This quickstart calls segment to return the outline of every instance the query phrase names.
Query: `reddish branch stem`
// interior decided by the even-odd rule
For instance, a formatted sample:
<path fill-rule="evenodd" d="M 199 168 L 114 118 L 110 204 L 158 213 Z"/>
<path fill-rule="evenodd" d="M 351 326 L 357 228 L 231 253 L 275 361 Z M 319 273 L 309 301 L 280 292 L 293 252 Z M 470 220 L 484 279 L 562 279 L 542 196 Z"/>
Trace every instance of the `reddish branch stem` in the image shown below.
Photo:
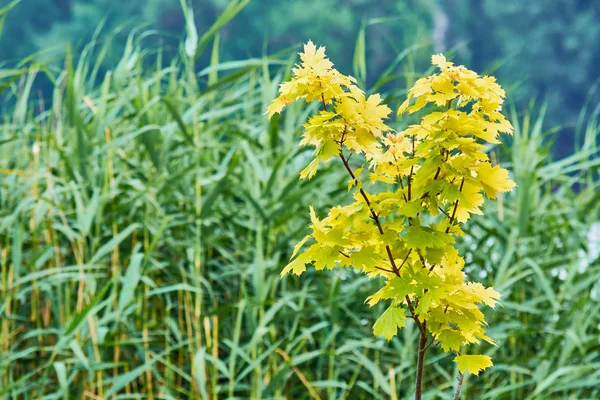
<path fill-rule="evenodd" d="M 459 400 L 464 378 L 464 374 L 463 374 L 459 372 L 459 375 L 457 379 L 458 381 L 457 387 L 454 395 L 453 400 Z"/>
<path fill-rule="evenodd" d="M 418 361 L 416 383 L 416 391 L 415 400 L 421 400 L 422 396 L 422 385 L 425 353 L 428 347 L 427 342 L 428 337 L 425 321 L 421 322 L 415 311 L 413 304 L 409 296 L 406 294 L 405 299 L 412 317 L 420 332 L 419 352 Z M 340 144 L 339 155 L 347 171 L 358 187 L 359 185 L 359 191 L 369 209 L 372 219 L 374 220 L 380 235 L 384 235 L 383 228 L 378 216 L 375 212 L 372 206 L 368 196 L 362 187 L 360 187 L 358 180 L 349 164 L 348 159 L 344 156 L 343 149 L 344 138 L 347 127 L 345 127 L 339 143 Z M 389 273 L 393 273 L 398 277 L 400 277 L 399 269 L 396 264 L 390 247 L 386 243 L 385 247 L 393 271 L 382 268 L 376 267 L 378 269 Z M 410 202 L 411 194 L 411 184 L 413 168 L 412 166 L 408 181 L 408 199 Z M 411 248 L 402 263 L 401 267 L 405 264 L 412 250 Z M 325 111 L 327 111 L 327 106 L 324 98 L 322 95 L 322 103 Z M 415 154 L 414 142 L 415 138 L 413 136 L 412 151 L 413 159 Z M 342 255 L 347 256 L 343 252 Z"/>
<path fill-rule="evenodd" d="M 422 400 L 422 386 L 424 367 L 425 355 L 427 348 L 427 333 L 424 334 L 421 332 L 419 343 L 417 373 L 415 385 L 415 400 Z"/>
<path fill-rule="evenodd" d="M 361 186 L 358 190 L 365 201 L 369 209 L 372 218 L 375 222 L 379 232 L 381 235 L 385 235 L 380 221 L 378 216 L 372 207 L 368 196 Z M 354 181 L 358 186 L 358 180 L 352 170 L 348 162 L 343 153 L 341 147 L 340 149 L 339 155 L 346 169 Z M 399 276 L 399 271 L 397 266 L 395 262 L 389 245 L 386 245 L 386 251 L 390 261 L 394 273 Z"/>
<path fill-rule="evenodd" d="M 459 201 L 458 198 L 455 202 L 451 218 L 450 217 L 449 225 L 446 229 L 445 233 L 448 234 L 451 227 L 455 219 L 456 214 Z M 459 192 L 462 192 L 463 187 L 464 183 L 464 178 L 463 176 L 459 190 Z"/>

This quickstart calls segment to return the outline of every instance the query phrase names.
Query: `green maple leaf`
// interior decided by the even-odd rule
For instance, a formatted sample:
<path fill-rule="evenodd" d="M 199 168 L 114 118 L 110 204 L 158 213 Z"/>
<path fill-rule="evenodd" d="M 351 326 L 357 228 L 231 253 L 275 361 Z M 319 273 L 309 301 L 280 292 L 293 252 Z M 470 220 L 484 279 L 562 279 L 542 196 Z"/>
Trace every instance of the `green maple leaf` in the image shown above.
<path fill-rule="evenodd" d="M 389 340 L 396 335 L 398 329 L 404 327 L 406 318 L 404 309 L 392 306 L 391 306 L 378 318 L 373 327 L 373 331 L 374 335 L 380 336 L 384 336 L 388 340 Z"/>

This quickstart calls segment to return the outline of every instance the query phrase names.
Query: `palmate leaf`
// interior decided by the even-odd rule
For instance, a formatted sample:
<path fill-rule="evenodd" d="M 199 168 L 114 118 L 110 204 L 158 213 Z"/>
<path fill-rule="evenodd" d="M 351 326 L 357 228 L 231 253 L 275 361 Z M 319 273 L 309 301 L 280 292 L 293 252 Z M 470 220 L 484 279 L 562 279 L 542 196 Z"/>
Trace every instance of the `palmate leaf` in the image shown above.
<path fill-rule="evenodd" d="M 491 358 L 487 356 L 483 355 L 462 355 L 455 357 L 453 361 L 457 363 L 458 368 L 461 373 L 465 373 L 466 369 L 467 370 L 478 377 L 480 371 L 484 370 L 493 365 Z"/>
<path fill-rule="evenodd" d="M 431 229 L 417 226 L 412 226 L 407 229 L 405 240 L 408 247 L 421 249 L 432 248 L 443 248 L 455 241 L 449 236 Z"/>
<path fill-rule="evenodd" d="M 373 326 L 373 333 L 377 336 L 384 336 L 388 341 L 397 334 L 397 330 L 405 326 L 406 318 L 404 309 L 394 306 L 390 306 L 377 320 Z"/>
<path fill-rule="evenodd" d="M 465 340 L 464 335 L 460 331 L 452 329 L 448 327 L 448 328 L 443 330 L 438 334 L 436 338 L 441 344 L 442 350 L 446 352 L 451 351 L 459 351 L 462 344 Z"/>
<path fill-rule="evenodd" d="M 348 261 L 352 266 L 358 269 L 363 268 L 366 270 L 372 269 L 379 264 L 381 264 L 381 258 L 380 254 L 376 248 L 371 246 L 364 246 L 359 250 L 355 252 L 351 253 Z"/>
<path fill-rule="evenodd" d="M 291 272 L 298 276 L 302 274 L 302 273 L 306 271 L 306 264 L 311 261 L 308 253 L 302 253 L 292 261 L 282 270 L 280 275 L 283 277 L 284 276 Z"/>
<path fill-rule="evenodd" d="M 478 297 L 480 301 L 493 308 L 496 304 L 501 295 L 496 291 L 492 288 L 485 288 L 481 283 L 469 282 L 467 285 L 474 295 Z"/>
<path fill-rule="evenodd" d="M 479 166 L 478 177 L 485 193 L 490 198 L 495 198 L 499 192 L 506 192 L 512 190 L 515 185 L 515 183 L 509 178 L 508 171 L 498 166 L 493 167 L 488 163 L 484 163 Z"/>

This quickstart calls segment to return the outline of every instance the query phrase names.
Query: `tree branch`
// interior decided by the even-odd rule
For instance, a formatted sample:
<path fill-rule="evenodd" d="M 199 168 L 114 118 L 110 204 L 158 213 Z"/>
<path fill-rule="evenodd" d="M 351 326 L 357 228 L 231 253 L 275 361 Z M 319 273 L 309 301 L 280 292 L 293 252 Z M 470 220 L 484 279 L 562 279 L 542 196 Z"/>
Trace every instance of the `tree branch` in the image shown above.
<path fill-rule="evenodd" d="M 464 374 L 463 374 L 459 372 L 459 374 L 458 379 L 457 377 L 458 382 L 455 393 L 453 399 L 454 400 L 459 400 L 464 378 Z"/>
<path fill-rule="evenodd" d="M 411 167 L 408 179 L 408 199 L 410 202 L 411 198 L 411 185 L 412 177 L 414 170 L 414 165 Z M 414 134 L 412 137 L 412 155 L 411 159 L 414 159 L 415 155 L 415 141 L 416 139 Z"/>
<path fill-rule="evenodd" d="M 372 218 L 375 222 L 378 229 L 380 235 L 385 235 L 380 221 L 378 216 L 372 207 L 368 196 L 362 187 L 359 187 L 359 191 L 364 200 L 368 207 Z M 351 168 L 348 162 L 343 153 L 342 147 L 340 145 L 339 155 L 347 171 L 351 177 L 355 182 L 357 186 L 359 186 L 359 182 Z M 399 270 L 394 260 L 390 247 L 386 243 L 386 251 L 392 267 L 393 272 L 399 277 Z"/>
<path fill-rule="evenodd" d="M 427 349 L 427 334 L 425 330 L 425 333 L 421 332 L 419 343 L 417 373 L 415 386 L 416 388 L 415 400 L 422 400 L 422 386 L 424 367 L 425 354 Z"/>
<path fill-rule="evenodd" d="M 456 214 L 459 201 L 459 199 L 457 199 L 454 206 L 452 215 L 449 222 L 449 226 L 446 229 L 445 233 L 448 234 L 451 227 L 455 219 Z M 463 176 L 459 190 L 459 192 L 462 192 L 463 187 L 464 183 L 464 178 Z"/>
<path fill-rule="evenodd" d="M 394 271 L 383 268 L 376 266 L 373 267 L 375 268 L 382 271 L 389 273 L 394 273 Z"/>

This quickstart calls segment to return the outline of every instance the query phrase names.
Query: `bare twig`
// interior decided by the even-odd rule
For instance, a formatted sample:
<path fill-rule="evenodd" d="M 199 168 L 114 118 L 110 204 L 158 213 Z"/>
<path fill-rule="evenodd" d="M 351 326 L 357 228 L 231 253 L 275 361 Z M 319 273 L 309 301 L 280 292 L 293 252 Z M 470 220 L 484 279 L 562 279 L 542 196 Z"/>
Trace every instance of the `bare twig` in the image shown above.
<path fill-rule="evenodd" d="M 464 374 L 463 374 L 459 372 L 459 374 L 458 379 L 457 377 L 458 382 L 455 393 L 453 399 L 454 400 L 459 400 L 464 378 Z"/>
<path fill-rule="evenodd" d="M 457 199 L 454 206 L 451 218 L 450 217 L 449 225 L 446 229 L 445 234 L 449 233 L 450 228 L 452 225 L 455 219 L 456 214 L 458 205 L 459 204 L 459 200 Z M 463 187 L 464 183 L 464 178 L 463 176 L 459 190 L 459 192 L 462 192 Z"/>

